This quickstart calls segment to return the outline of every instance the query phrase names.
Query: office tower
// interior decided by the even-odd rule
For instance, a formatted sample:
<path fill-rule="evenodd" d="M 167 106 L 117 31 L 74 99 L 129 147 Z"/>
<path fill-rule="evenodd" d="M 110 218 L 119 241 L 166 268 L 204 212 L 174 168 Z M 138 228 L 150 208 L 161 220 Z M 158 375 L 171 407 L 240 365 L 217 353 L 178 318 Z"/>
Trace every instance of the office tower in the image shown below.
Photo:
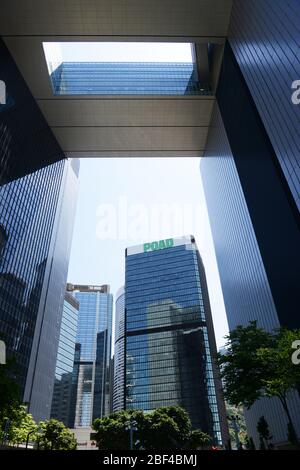
<path fill-rule="evenodd" d="M 71 427 L 71 417 L 73 368 L 75 356 L 75 345 L 77 330 L 77 326 L 79 306 L 79 302 L 69 293 L 65 292 L 62 317 L 61 323 L 55 373 L 55 378 L 52 401 L 51 412 L 51 418 L 56 419 L 64 423 L 66 426 Z"/>
<path fill-rule="evenodd" d="M 111 342 L 112 326 L 112 308 L 113 296 L 109 292 L 109 285 L 97 286 L 67 284 L 67 291 L 71 293 L 79 302 L 79 309 L 74 366 L 73 383 L 76 388 L 76 398 L 73 398 L 75 408 L 72 412 L 75 420 L 70 424 L 74 428 L 91 426 L 93 420 L 109 413 L 110 381 Z"/>
<path fill-rule="evenodd" d="M 16 379 L 20 388 L 20 396 L 36 420 L 49 418 L 50 414 L 59 332 L 68 266 L 77 192 L 78 162 L 63 160 L 27 176 L 1 186 L 0 191 L 0 222 L 2 237 L 2 243 L 0 265 L 0 329 L 6 343 L 8 356 L 16 359 Z"/>
<path fill-rule="evenodd" d="M 51 77 L 53 89 L 55 95 L 87 95 L 96 94 L 120 95 L 124 94 L 131 95 L 200 95 L 211 94 L 211 89 L 198 81 L 196 68 L 192 62 L 181 63 L 173 62 L 166 63 L 162 62 L 158 63 L 154 62 L 137 63 L 133 62 L 63 62 L 52 72 Z"/>
<path fill-rule="evenodd" d="M 154 242 L 127 248 L 126 253 L 125 298 L 125 348 L 126 352 L 125 363 L 125 408 L 149 411 L 162 406 L 180 405 L 188 412 L 194 428 L 198 428 L 211 435 L 215 443 L 227 442 L 227 431 L 225 409 L 221 394 L 221 386 L 213 356 L 217 353 L 204 268 L 193 236 Z"/>
<path fill-rule="evenodd" d="M 124 367 L 125 339 L 125 290 L 122 286 L 117 292 L 116 296 L 115 311 L 115 337 L 114 360 L 114 370 L 113 393 L 113 412 L 121 410 L 125 408 L 125 404 L 124 399 L 125 399 L 124 388 L 124 377 L 125 371 Z"/>
<path fill-rule="evenodd" d="M 218 102 L 215 106 L 205 154 L 200 167 L 230 330 L 256 319 L 259 325 L 269 331 L 282 325 L 291 328 L 300 328 L 298 280 L 300 260 L 299 201 L 299 164 L 300 146 L 299 127 L 300 107 L 293 105 L 291 84 L 300 76 L 300 64 L 297 39 L 300 35 L 299 23 L 300 17 L 299 4 L 295 1 L 288 2 L 256 1 L 247 0 L 242 2 L 234 2 L 228 41 L 225 47 L 224 57 L 216 96 Z M 248 432 L 259 446 L 259 439 L 256 428 L 260 416 L 264 415 L 268 422 L 275 445 L 287 442 L 287 420 L 278 399 L 262 399 L 245 412 Z M 289 407 L 292 418 L 300 438 L 299 396 L 295 393 L 290 393 Z"/>

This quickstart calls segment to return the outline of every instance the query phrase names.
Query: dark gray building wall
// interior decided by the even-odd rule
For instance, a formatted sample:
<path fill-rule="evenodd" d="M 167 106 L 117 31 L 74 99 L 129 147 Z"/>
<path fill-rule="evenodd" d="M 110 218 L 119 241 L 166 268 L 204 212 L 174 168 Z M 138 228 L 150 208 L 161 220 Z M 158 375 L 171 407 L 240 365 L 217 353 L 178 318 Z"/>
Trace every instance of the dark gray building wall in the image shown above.
<path fill-rule="evenodd" d="M 232 152 L 218 106 L 215 107 L 205 155 L 200 164 L 201 174 L 209 216 L 227 316 L 230 329 L 234 329 L 239 324 L 245 325 L 252 320 L 258 320 L 258 325 L 270 331 L 280 325 L 268 280 L 245 198 Z M 287 421 L 280 404 L 277 400 L 264 399 L 256 403 L 250 410 L 245 412 L 249 435 L 253 437 L 258 445 L 258 439 L 256 425 L 260 416 L 265 415 L 276 443 L 286 441 L 286 431 Z M 300 401 L 296 394 L 291 394 L 289 404 L 294 421 L 298 423 L 298 431 L 300 435 L 300 424 L 298 416 Z"/>
<path fill-rule="evenodd" d="M 299 52 L 300 16 L 299 2 L 292 0 L 285 2 L 278 0 L 234 0 L 228 43 L 226 45 L 217 94 L 217 99 L 220 111 L 216 108 L 212 122 L 205 157 L 201 164 L 201 171 L 215 246 L 228 320 L 230 328 L 256 318 L 260 325 L 269 330 L 281 324 L 293 328 L 300 326 L 299 306 L 300 296 L 298 285 L 300 258 L 299 204 L 300 182 L 299 166 L 300 162 L 300 107 L 292 104 L 292 82 L 300 78 L 300 56 Z M 259 417 L 265 414 L 276 442 L 286 441 L 287 434 L 285 417 L 276 400 L 259 402 L 246 413 L 247 425 L 251 435 L 256 438 L 256 424 Z M 290 408 L 300 436 L 299 397 L 291 394 Z"/>
<path fill-rule="evenodd" d="M 290 0 L 286 1 L 278 0 L 234 0 L 229 35 L 229 40 L 239 66 L 248 86 L 284 174 L 297 205 L 300 210 L 300 107 L 293 104 L 291 100 L 292 91 L 291 87 L 293 80 L 300 80 L 300 9 L 298 0 Z"/>
<path fill-rule="evenodd" d="M 300 293 L 298 285 L 300 258 L 300 222 L 299 213 L 273 147 L 239 67 L 229 44 L 227 42 L 225 50 L 219 85 L 217 91 L 217 98 L 220 110 L 249 212 L 276 308 L 278 317 L 281 324 L 291 328 L 297 328 L 300 324 L 299 308 L 300 300 Z"/>

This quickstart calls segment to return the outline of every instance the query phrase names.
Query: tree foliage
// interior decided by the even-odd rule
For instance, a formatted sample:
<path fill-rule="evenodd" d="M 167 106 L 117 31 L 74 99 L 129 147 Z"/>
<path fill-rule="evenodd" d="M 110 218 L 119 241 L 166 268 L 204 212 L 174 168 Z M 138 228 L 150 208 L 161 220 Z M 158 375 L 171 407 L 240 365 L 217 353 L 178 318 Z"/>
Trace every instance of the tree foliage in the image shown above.
<path fill-rule="evenodd" d="M 3 420 L 10 416 L 14 411 L 20 405 L 19 394 L 19 388 L 16 382 L 14 377 L 16 370 L 15 363 L 13 359 L 8 359 L 6 364 L 2 364 L 0 367 L 0 422 L 3 423 Z"/>
<path fill-rule="evenodd" d="M 28 434 L 32 432 L 31 436 L 31 440 L 35 440 L 34 431 L 38 428 L 31 414 L 27 412 L 26 406 L 22 405 L 17 405 L 15 409 L 11 411 L 10 418 L 10 423 L 6 437 L 7 441 L 11 444 L 18 445 L 26 442 Z"/>
<path fill-rule="evenodd" d="M 191 450 L 192 450 L 202 449 L 210 445 L 212 441 L 212 438 L 207 434 L 198 429 L 196 429 L 191 432 L 187 442 L 187 448 Z"/>
<path fill-rule="evenodd" d="M 50 420 L 39 423 L 39 429 L 40 431 L 37 438 L 37 441 L 39 449 L 50 450 L 75 450 L 77 445 L 76 440 L 73 434 L 63 423 L 58 421 L 54 419 L 50 419 Z"/>
<path fill-rule="evenodd" d="M 195 448 L 201 447 L 211 441 L 211 437 L 199 430 L 192 431 L 191 422 L 187 413 L 181 407 L 175 406 L 162 407 L 148 413 L 146 413 L 141 410 L 127 410 L 114 413 L 109 416 L 100 419 L 96 419 L 93 424 L 94 433 L 93 437 L 97 442 L 99 448 L 109 450 L 125 450 L 130 448 L 130 438 L 129 433 L 126 429 L 126 424 L 131 420 L 135 420 L 137 429 L 134 433 L 134 448 L 145 449 L 149 450 Z"/>
<path fill-rule="evenodd" d="M 289 392 L 293 389 L 298 390 L 300 379 L 300 366 L 293 364 L 291 357 L 294 352 L 292 343 L 300 338 L 300 330 L 289 330 L 281 328 L 271 333 L 257 327 L 257 322 L 250 322 L 247 327 L 239 326 L 227 336 L 227 354 L 218 354 L 218 362 L 224 384 L 224 395 L 228 402 L 236 406 L 242 405 L 250 408 L 255 401 L 263 397 L 277 397 L 281 403 L 291 428 L 294 428 L 288 405 L 287 398 Z"/>

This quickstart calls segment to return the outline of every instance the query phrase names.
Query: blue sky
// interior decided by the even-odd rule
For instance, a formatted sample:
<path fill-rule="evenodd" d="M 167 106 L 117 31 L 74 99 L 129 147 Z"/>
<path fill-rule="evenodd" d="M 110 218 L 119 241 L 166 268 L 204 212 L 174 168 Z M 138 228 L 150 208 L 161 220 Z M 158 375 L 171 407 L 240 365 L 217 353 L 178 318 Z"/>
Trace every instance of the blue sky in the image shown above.
<path fill-rule="evenodd" d="M 190 43 L 155 43 L 139 42 L 137 43 L 115 42 L 46 42 L 43 45 L 49 70 L 50 70 L 49 63 L 54 64 L 54 68 L 58 66 L 62 62 L 84 62 L 88 61 L 95 62 L 150 62 L 191 62 L 192 60 Z"/>
<path fill-rule="evenodd" d="M 126 247 L 148 241 L 190 234 L 195 236 L 206 270 L 217 342 L 219 346 L 224 344 L 224 336 L 228 330 L 223 300 L 200 178 L 199 159 L 187 158 L 166 159 L 152 158 L 137 158 L 133 159 L 115 158 L 89 159 L 81 159 L 79 200 L 76 219 L 68 280 L 73 283 L 92 284 L 110 284 L 113 295 L 124 282 L 124 252 Z M 65 43 L 43 43 L 48 65 L 50 71 L 64 61 L 133 61 L 192 62 L 190 43 L 115 43 L 100 42 Z"/>
<path fill-rule="evenodd" d="M 110 284 L 113 295 L 124 284 L 125 248 L 144 242 L 190 234 L 194 235 L 205 266 L 207 277 L 216 336 L 218 347 L 225 343 L 223 338 L 228 328 L 207 214 L 202 190 L 199 166 L 200 158 L 113 158 L 91 159 L 81 159 L 80 186 L 68 280 L 73 283 L 92 284 Z"/>

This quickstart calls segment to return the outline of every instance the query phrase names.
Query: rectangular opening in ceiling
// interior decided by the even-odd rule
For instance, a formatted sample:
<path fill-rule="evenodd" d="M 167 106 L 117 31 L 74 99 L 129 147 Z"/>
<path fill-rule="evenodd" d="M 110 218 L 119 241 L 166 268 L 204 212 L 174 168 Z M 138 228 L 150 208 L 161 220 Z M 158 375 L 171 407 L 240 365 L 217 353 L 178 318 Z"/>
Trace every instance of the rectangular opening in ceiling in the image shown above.
<path fill-rule="evenodd" d="M 194 45 L 189 43 L 156 43 L 104 42 L 69 42 L 53 43 L 45 42 L 43 46 L 54 95 L 211 95 L 210 86 L 199 82 L 197 63 L 194 52 Z"/>

